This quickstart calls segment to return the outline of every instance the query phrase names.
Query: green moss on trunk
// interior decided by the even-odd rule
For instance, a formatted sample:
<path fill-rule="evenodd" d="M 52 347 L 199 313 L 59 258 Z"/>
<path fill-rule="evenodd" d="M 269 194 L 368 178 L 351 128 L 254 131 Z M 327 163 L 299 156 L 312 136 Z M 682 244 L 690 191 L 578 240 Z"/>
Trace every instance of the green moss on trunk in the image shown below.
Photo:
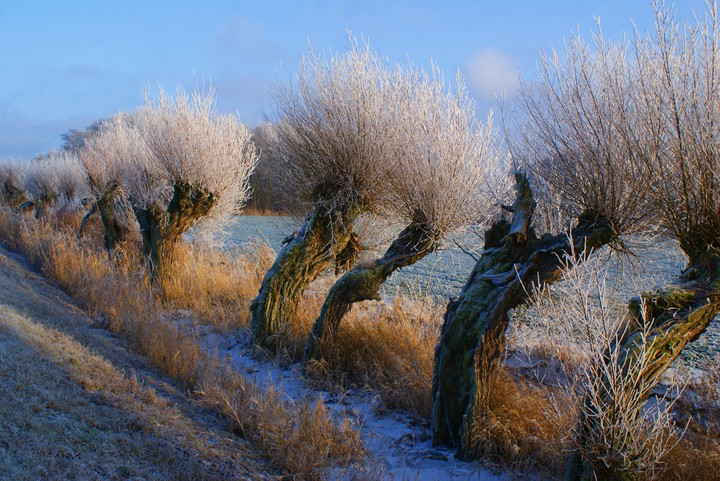
<path fill-rule="evenodd" d="M 536 237 L 531 227 L 535 204 L 527 177 L 518 173 L 516 198 L 512 222 L 498 221 L 486 232 L 485 249 L 459 296 L 449 303 L 444 319 L 440 341 L 436 348 L 432 395 L 431 418 L 433 444 L 457 446 L 464 457 L 477 456 L 473 440 L 475 430 L 484 428 L 493 382 L 503 351 L 509 311 L 529 300 L 533 283 L 547 284 L 555 282 L 561 277 L 564 266 L 562 259 L 567 255 L 581 256 L 612 241 L 617 235 L 608 222 L 591 212 L 584 213 L 579 219 L 570 239 L 564 235 Z"/>
<path fill-rule="evenodd" d="M 402 267 L 413 264 L 435 250 L 437 237 L 431 228 L 421 223 L 413 222 L 404 229 L 382 257 L 369 263 L 357 266 L 342 276 L 331 288 L 325 300 L 319 317 L 314 324 L 306 345 L 305 352 L 306 360 L 321 359 L 325 356 L 342 319 L 356 302 L 367 300 L 378 299 L 378 292 L 382 285 L 393 272 Z"/>
<path fill-rule="evenodd" d="M 300 230 L 279 253 L 273 265 L 265 276 L 258 294 L 251 304 L 251 325 L 253 340 L 259 345 L 272 347 L 272 339 L 294 316 L 300 297 L 308 285 L 335 262 L 338 267 L 340 262 L 346 266 L 356 258 L 346 250 L 356 239 L 352 231 L 356 219 L 362 210 L 360 204 L 354 204 L 330 211 L 323 207 L 319 207 L 308 216 Z"/>
<path fill-rule="evenodd" d="M 177 182 L 173 187 L 173 195 L 165 212 L 156 205 L 142 206 L 134 206 L 134 211 L 139 224 L 142 241 L 142 248 L 152 284 L 162 288 L 165 279 L 172 274 L 174 265 L 176 248 L 184 233 L 199 219 L 206 215 L 216 202 L 213 194 L 205 189 L 196 187 L 186 182 Z"/>
<path fill-rule="evenodd" d="M 625 377 L 643 367 L 633 383 L 620 384 L 620 388 L 633 392 L 641 402 L 646 400 L 662 375 L 687 345 L 703 333 L 709 324 L 720 312 L 720 258 L 707 253 L 685 271 L 693 271 L 692 279 L 679 285 L 671 285 L 646 293 L 630 302 L 624 322 L 624 334 L 611 349 L 620 349 L 617 357 L 606 353 L 601 362 L 617 362 L 620 371 Z M 597 417 L 582 415 L 578 423 L 577 450 L 570 457 L 566 471 L 566 481 L 577 481 L 595 479 L 603 480 L 620 479 L 635 480 L 638 476 L 630 473 L 621 478 L 615 473 L 606 469 L 600 460 L 591 459 L 592 441 L 603 427 Z M 618 394 L 609 389 L 610 381 L 602 381 L 600 385 L 599 401 L 602 405 L 612 406 Z M 600 366 L 595 369 L 596 376 L 602 376 L 609 370 Z M 584 402 L 588 407 L 590 400 L 586 398 Z M 620 447 L 618 451 L 622 452 L 624 448 Z"/>

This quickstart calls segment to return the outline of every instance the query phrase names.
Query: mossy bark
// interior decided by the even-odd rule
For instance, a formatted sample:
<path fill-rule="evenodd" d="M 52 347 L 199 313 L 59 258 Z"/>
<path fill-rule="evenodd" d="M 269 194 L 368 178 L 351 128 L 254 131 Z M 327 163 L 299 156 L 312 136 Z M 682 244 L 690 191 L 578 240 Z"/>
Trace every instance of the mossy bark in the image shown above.
<path fill-rule="evenodd" d="M 99 214 L 104 230 L 103 244 L 106 249 L 111 250 L 117 245 L 124 241 L 127 235 L 128 229 L 118 221 L 115 209 L 115 196 L 117 189 L 117 184 L 109 184 L 100 196 L 97 197 L 91 207 L 82 219 L 79 229 L 78 236 L 81 236 L 85 226 L 90 217 L 96 212 Z"/>
<path fill-rule="evenodd" d="M 619 349 L 618 356 L 611 356 L 608 351 L 603 358 L 602 363 L 617 362 L 621 373 L 637 372 L 643 366 L 639 376 L 632 376 L 637 382 L 620 385 L 629 392 L 641 390 L 638 394 L 639 399 L 646 400 L 662 375 L 681 353 L 685 346 L 703 333 L 710 323 L 720 312 L 720 256 L 708 251 L 692 257 L 691 266 L 684 272 L 680 283 L 645 293 L 639 298 L 631 300 L 624 321 L 623 336 L 609 349 Z M 578 449 L 572 453 L 567 465 L 566 481 L 592 480 L 638 480 L 637 473 L 617 473 L 607 468 L 597 459 L 588 459 L 592 449 L 588 444 L 595 438 L 594 433 L 601 429 L 597 416 L 582 415 L 578 423 L 577 440 Z M 600 403 L 611 407 L 617 394 L 610 387 L 610 380 L 601 382 Z M 595 371 L 595 376 L 602 376 L 608 370 L 600 365 Z M 589 412 L 594 410 L 587 397 L 583 402 Z"/>
<path fill-rule="evenodd" d="M 172 273 L 175 257 L 176 248 L 183 235 L 197 220 L 208 214 L 215 203 L 215 198 L 213 194 L 205 189 L 196 187 L 186 182 L 177 182 L 173 187 L 173 194 L 168 206 L 164 211 L 156 205 L 140 206 L 134 204 L 133 208 L 140 227 L 143 254 L 146 260 L 146 266 L 150 274 L 151 284 L 162 288 L 164 282 Z"/>
<path fill-rule="evenodd" d="M 306 219 L 302 227 L 280 252 L 273 265 L 265 275 L 258 294 L 251 304 L 251 327 L 253 340 L 256 344 L 272 348 L 273 338 L 293 317 L 302 294 L 309 284 L 334 263 L 337 271 L 352 266 L 356 260 L 359 247 L 356 236 L 352 232 L 355 220 L 362 211 L 360 204 L 354 204 L 338 209 L 328 210 L 323 207 L 317 207 Z"/>
<path fill-rule="evenodd" d="M 458 297 L 450 301 L 444 317 L 440 340 L 436 348 L 432 394 L 431 419 L 433 444 L 458 446 L 461 456 L 474 457 L 473 430 L 482 426 L 488 412 L 490 395 L 503 350 L 505 333 L 509 320 L 509 311 L 530 299 L 533 284 L 547 284 L 555 282 L 562 276 L 564 265 L 562 260 L 566 255 L 582 256 L 609 243 L 616 238 L 616 233 L 608 222 L 592 212 L 586 212 L 581 215 L 570 236 L 546 234 L 538 239 L 531 227 L 535 204 L 529 182 L 525 175 L 517 173 L 516 199 L 511 223 L 501 220 L 492 225 L 485 235 L 485 249 Z"/>
<path fill-rule="evenodd" d="M 342 319 L 356 302 L 377 299 L 379 290 L 382 285 L 393 272 L 402 267 L 413 264 L 435 250 L 437 243 L 436 236 L 431 228 L 421 223 L 413 222 L 405 228 L 393 242 L 382 258 L 355 267 L 342 276 L 331 288 L 325 300 L 319 317 L 314 324 L 305 348 L 305 360 L 316 360 L 324 358 Z"/>

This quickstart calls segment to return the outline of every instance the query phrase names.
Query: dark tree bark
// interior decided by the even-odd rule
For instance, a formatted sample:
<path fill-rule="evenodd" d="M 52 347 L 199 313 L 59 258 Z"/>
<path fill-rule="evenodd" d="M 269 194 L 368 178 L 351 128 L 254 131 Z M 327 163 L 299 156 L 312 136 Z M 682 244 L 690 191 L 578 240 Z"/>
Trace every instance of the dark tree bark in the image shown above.
<path fill-rule="evenodd" d="M 361 205 L 351 205 L 343 208 L 329 211 L 324 208 L 318 208 L 308 216 L 300 230 L 279 253 L 273 265 L 265 275 L 258 294 L 251 304 L 251 324 L 253 340 L 260 345 L 272 347 L 272 337 L 293 318 L 301 295 L 309 284 L 334 263 L 337 270 L 350 268 L 355 262 L 359 249 L 357 238 L 352 231 L 355 220 L 362 210 Z"/>
<path fill-rule="evenodd" d="M 528 180 L 524 174 L 517 173 L 516 177 L 517 189 L 512 222 L 498 221 L 486 232 L 484 251 L 459 296 L 448 304 L 439 342 L 436 348 L 432 395 L 431 418 L 433 443 L 458 447 L 461 455 L 470 458 L 473 454 L 473 429 L 482 425 L 487 415 L 494 376 L 500 363 L 509 311 L 530 299 L 533 284 L 547 284 L 556 282 L 563 275 L 563 256 L 573 255 L 578 258 L 611 242 L 618 236 L 610 223 L 593 212 L 587 211 L 580 216 L 570 235 L 544 235 L 538 239 L 531 226 L 535 204 Z"/>
<path fill-rule="evenodd" d="M 413 264 L 435 250 L 437 246 L 436 235 L 430 227 L 420 223 L 413 222 L 405 228 L 393 242 L 383 257 L 366 264 L 357 266 L 342 276 L 331 288 L 324 303 L 319 317 L 314 324 L 306 345 L 305 352 L 306 360 L 316 360 L 324 358 L 342 319 L 349 311 L 354 303 L 366 300 L 378 300 L 378 292 L 381 286 L 393 272 L 402 267 Z"/>
<path fill-rule="evenodd" d="M 116 186 L 111 186 L 101 197 L 96 200 L 97 207 L 104 230 L 104 247 L 109 250 L 114 249 L 116 245 L 124 241 L 127 235 L 128 229 L 118 222 L 115 209 L 115 194 Z"/>
<path fill-rule="evenodd" d="M 8 180 L 3 183 L 2 188 L 0 188 L 0 192 L 2 192 L 2 203 L 11 207 L 16 208 L 25 202 L 27 199 L 23 190 L 17 187 L 16 183 Z"/>
<path fill-rule="evenodd" d="M 151 284 L 162 287 L 166 278 L 172 274 L 174 264 L 176 247 L 184 233 L 199 219 L 207 214 L 215 203 L 215 198 L 213 194 L 204 189 L 193 186 L 185 182 L 178 182 L 173 187 L 173 195 L 165 211 L 154 205 L 142 206 L 134 205 L 134 211 L 140 227 L 143 254 L 146 260 L 146 265 L 150 273 Z"/>
<path fill-rule="evenodd" d="M 35 219 L 39 219 L 44 216 L 44 214 L 48 207 L 49 207 L 56 203 L 57 199 L 57 195 L 53 193 L 44 193 L 33 200 L 34 214 Z"/>
<path fill-rule="evenodd" d="M 621 386 L 629 392 L 640 390 L 640 398 L 646 400 L 661 376 L 680 354 L 686 345 L 694 340 L 705 331 L 710 322 L 720 313 L 720 257 L 708 250 L 691 255 L 690 267 L 685 270 L 679 284 L 671 285 L 646 293 L 630 302 L 624 321 L 623 335 L 611 349 L 619 349 L 619 355 L 613 358 L 608 351 L 603 358 L 602 363 L 617 362 L 622 373 L 638 371 L 640 356 L 649 357 L 649 361 L 638 377 L 641 381 Z M 597 416 L 582 415 L 579 421 L 577 438 L 578 450 L 572 453 L 566 469 L 566 480 L 573 481 L 596 479 L 601 480 L 623 479 L 628 481 L 638 479 L 636 473 L 622 473 L 621 477 L 596 459 L 591 459 L 591 443 L 595 433 L 601 429 Z M 604 374 L 607 370 L 599 366 L 594 373 L 602 379 L 600 397 L 601 404 L 611 408 L 615 397 Z M 587 411 L 593 413 L 594 409 L 587 398 L 583 401 Z M 651 330 L 643 337 L 641 330 L 649 321 Z"/>
<path fill-rule="evenodd" d="M 106 249 L 111 250 L 117 245 L 124 241 L 127 235 L 128 229 L 119 222 L 118 222 L 115 209 L 115 196 L 118 186 L 115 184 L 109 184 L 101 195 L 97 197 L 91 207 L 82 219 L 79 229 L 78 236 L 82 235 L 85 226 L 90 217 L 97 212 L 99 214 L 104 230 L 103 244 Z"/>
<path fill-rule="evenodd" d="M 85 227 L 90 219 L 97 211 L 97 202 L 92 202 L 88 210 L 81 221 L 80 225 L 78 229 L 78 235 L 77 233 L 78 239 L 82 237 Z"/>
<path fill-rule="evenodd" d="M 35 208 L 35 202 L 29 199 L 24 201 L 21 204 L 16 207 L 16 211 L 19 212 L 27 212 L 30 210 Z"/>

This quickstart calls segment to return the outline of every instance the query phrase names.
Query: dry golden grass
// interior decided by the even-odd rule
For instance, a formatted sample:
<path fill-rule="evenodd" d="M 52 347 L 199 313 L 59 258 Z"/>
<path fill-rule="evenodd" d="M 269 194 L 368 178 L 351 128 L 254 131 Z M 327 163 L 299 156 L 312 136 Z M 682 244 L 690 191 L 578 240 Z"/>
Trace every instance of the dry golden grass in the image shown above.
<path fill-rule="evenodd" d="M 430 414 L 430 401 L 433 371 L 434 349 L 438 339 L 443 309 L 430 299 L 415 299 L 395 297 L 390 304 L 382 302 L 368 302 L 358 305 L 343 319 L 333 345 L 324 361 L 308 363 L 306 370 L 315 380 L 342 385 L 358 385 L 367 386 L 378 392 L 386 407 L 403 409 L 418 417 L 428 418 Z"/>
<path fill-rule="evenodd" d="M 249 307 L 252 300 L 257 294 L 264 274 L 271 266 L 276 253 L 266 244 L 258 242 L 242 249 L 222 251 L 201 245 L 182 245 L 178 248 L 176 267 L 173 277 L 164 286 L 166 306 L 175 309 L 190 309 L 198 316 L 199 321 L 213 326 L 222 332 L 235 328 L 247 326 L 249 319 Z"/>
<path fill-rule="evenodd" d="M 268 470 L 245 442 L 220 429 L 219 423 L 193 402 L 167 385 L 167 381 L 146 367 L 139 358 L 126 352 L 118 340 L 93 327 L 89 319 L 72 305 L 64 302 L 62 294 L 0 253 L 2 268 L 0 275 L 0 369 L 3 381 L 0 385 L 0 426 L 0 479 L 38 479 L 233 479 L 266 478 Z M 89 342 L 93 343 L 93 352 L 83 345 Z"/>
<path fill-rule="evenodd" d="M 234 418 L 242 433 L 247 434 L 278 468 L 289 473 L 312 477 L 317 468 L 335 458 L 348 458 L 361 455 L 358 434 L 345 421 L 337 427 L 321 404 L 315 407 L 305 403 L 287 403 L 275 392 L 266 393 L 253 385 L 236 372 L 221 368 L 217 360 L 202 352 L 198 342 L 191 334 L 163 320 L 163 305 L 151 288 L 146 278 L 135 266 L 138 259 L 126 253 L 110 256 L 105 252 L 92 250 L 78 244 L 73 229 L 25 218 L 6 210 L 0 210 L 0 236 L 76 298 L 80 300 L 89 312 L 104 318 L 109 328 L 127 338 L 137 351 L 147 356 L 153 364 L 187 385 L 202 389 L 207 395 L 206 400 Z M 200 273 L 203 260 L 222 258 L 220 254 L 203 253 L 183 275 L 187 283 L 174 289 L 168 302 L 174 307 L 206 307 L 205 315 L 212 315 L 211 303 L 192 299 L 213 288 L 211 280 L 213 272 L 226 272 L 214 286 L 229 286 L 226 292 L 217 295 L 216 300 L 229 292 L 245 292 L 244 295 L 231 296 L 231 305 L 246 313 L 249 289 L 235 284 L 244 275 L 259 278 L 258 263 L 249 264 L 251 257 L 236 261 L 235 266 L 253 266 L 243 274 L 229 273 L 227 266 L 220 263 L 193 280 L 193 272 Z M 229 310 L 214 324 L 224 327 L 232 327 Z M 244 406 L 234 412 L 230 406 Z"/>
<path fill-rule="evenodd" d="M 261 448 L 281 469 L 300 475 L 304 479 L 318 479 L 318 468 L 326 465 L 329 458 L 343 464 L 361 458 L 363 450 L 359 435 L 346 419 L 339 424 L 335 424 L 320 398 L 314 402 L 304 401 L 290 402 L 282 400 L 282 393 L 273 389 L 260 390 L 234 371 L 216 364 L 211 369 L 215 372 L 203 386 L 203 393 L 208 401 L 231 419 L 242 436 Z"/>
<path fill-rule="evenodd" d="M 663 459 L 665 470 L 660 478 L 665 481 L 695 481 L 715 479 L 720 475 L 720 361 L 712 360 L 703 366 L 704 375 L 702 377 L 692 376 L 676 404 L 676 413 L 682 422 L 687 422 L 687 429 L 682 439 Z M 685 374 L 680 371 L 680 377 Z"/>
<path fill-rule="evenodd" d="M 658 479 L 662 481 L 705 481 L 718 479 L 720 475 L 720 444 L 717 438 L 713 439 L 697 433 L 688 432 L 672 450 L 663 457 L 664 469 Z"/>
<path fill-rule="evenodd" d="M 136 350 L 148 356 L 152 363 L 201 393 L 204 401 L 230 419 L 234 430 L 259 447 L 279 470 L 306 478 L 317 477 L 318 469 L 332 460 L 342 462 L 359 456 L 362 451 L 358 434 L 347 422 L 336 424 L 321 402 L 305 401 L 290 402 L 278 392 L 261 390 L 222 362 L 204 353 L 190 331 L 168 320 L 168 310 L 191 309 L 193 320 L 224 332 L 247 325 L 248 308 L 275 253 L 262 244 L 238 251 L 222 252 L 198 245 L 182 247 L 176 277 L 167 286 L 161 301 L 146 280 L 134 240 L 112 255 L 89 247 L 100 244 L 102 230 L 93 226 L 79 243 L 76 234 L 78 215 L 66 212 L 42 222 L 0 209 L 0 235 L 82 303 L 83 307 L 128 339 Z M 368 387 L 378 392 L 387 407 L 404 409 L 421 419 L 429 416 L 434 351 L 444 308 L 427 299 L 394 298 L 391 303 L 367 302 L 356 305 L 343 320 L 328 359 L 308 365 L 305 371 L 322 387 Z M 484 425 L 474 427 L 474 454 L 492 463 L 524 471 L 536 470 L 554 478 L 562 473 L 577 415 L 577 400 L 564 391 L 502 369 L 495 384 L 490 415 Z M 664 459 L 668 467 L 661 479 L 690 481 L 711 478 L 720 468 L 718 393 L 720 374 L 692 388 L 705 399 L 707 417 L 702 429 L 691 426 L 690 433 Z M 332 277 L 319 279 L 304 296 L 294 319 L 278 333 L 274 342 L 280 362 L 301 360 L 309 329 L 319 313 Z M 539 344 L 518 342 L 533 358 L 548 359 L 560 356 L 565 365 L 575 366 L 584 362 L 573 350 L 562 351 Z"/>
<path fill-rule="evenodd" d="M 542 386 L 521 376 L 512 376 L 507 369 L 501 368 L 492 384 L 492 396 L 490 400 L 490 412 L 483 425 L 473 426 L 471 456 L 519 471 L 531 471 L 540 472 L 552 476 L 561 476 L 570 444 L 570 435 L 573 431 L 577 417 L 577 403 L 565 397 L 562 403 L 557 398 L 551 400 L 551 396 L 562 397 L 564 393 L 546 386 Z M 565 405 L 568 409 L 559 413 L 557 405 Z"/>

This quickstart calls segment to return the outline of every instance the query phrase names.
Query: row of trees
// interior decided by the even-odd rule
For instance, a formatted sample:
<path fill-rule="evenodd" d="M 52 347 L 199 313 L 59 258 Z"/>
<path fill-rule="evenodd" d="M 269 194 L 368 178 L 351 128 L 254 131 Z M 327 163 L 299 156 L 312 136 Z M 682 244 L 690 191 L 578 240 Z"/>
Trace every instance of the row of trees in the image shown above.
<path fill-rule="evenodd" d="M 605 245 L 624 250 L 623 236 L 661 225 L 677 239 L 689 262 L 678 283 L 634 299 L 607 353 L 592 366 L 593 387 L 578 421 L 575 452 L 569 461 L 568 479 L 638 475 L 626 461 L 613 463 L 593 445 L 605 426 L 603 417 L 621 397 L 607 372 L 633 373 L 635 381 L 622 386 L 642 402 L 663 371 L 720 311 L 718 242 L 720 209 L 716 178 L 718 169 L 719 40 L 717 6 L 712 4 L 707 15 L 694 25 L 679 26 L 665 7 L 656 7 L 657 31 L 629 42 L 611 43 L 598 34 L 590 45 L 577 38 L 541 60 L 537 81 L 523 84 L 505 149 L 499 149 L 491 122 L 477 123 L 474 106 L 460 80 L 450 87 L 437 70 L 394 65 L 356 42 L 342 55 L 324 56 L 311 52 L 302 60 L 295 84 L 278 90 L 273 121 L 256 135 L 264 156 L 298 204 L 309 206 L 304 223 L 277 256 L 251 306 L 253 340 L 271 348 L 275 334 L 292 320 L 302 293 L 326 269 L 344 273 L 331 288 L 306 343 L 306 360 L 323 358 L 343 317 L 356 302 L 377 298 L 380 287 L 393 272 L 434 252 L 451 231 L 498 215 L 500 199 L 508 192 L 507 172 L 515 170 L 515 200 L 485 231 L 485 248 L 461 293 L 449 303 L 436 352 L 431 415 L 433 443 L 456 446 L 465 457 L 482 456 L 475 440 L 486 425 L 494 379 L 500 363 L 510 311 L 532 300 L 536 287 L 559 281 L 567 268 L 566 257 L 585 258 Z M 250 176 L 259 156 L 248 129 L 232 118 L 215 114 L 212 95 L 178 93 L 173 99 L 162 92 L 134 113 L 118 115 L 71 139 L 80 174 L 75 191 L 63 177 L 77 167 L 49 169 L 59 174 L 52 185 L 33 180 L 32 170 L 73 156 L 59 153 L 33 163 L 22 184 L 15 168 L 0 167 L 3 199 L 16 205 L 28 195 L 37 209 L 61 195 L 68 200 L 86 185 L 105 228 L 105 246 L 112 249 L 127 233 L 122 213 L 127 205 L 138 222 L 151 279 L 159 285 L 171 274 L 175 248 L 185 230 L 202 219 L 237 212 L 248 197 Z M 357 264 L 361 243 L 353 227 L 363 214 L 393 218 L 402 226 L 382 257 Z M 538 204 L 541 212 L 559 210 L 561 222 L 536 222 Z M 612 448 L 624 453 L 635 449 L 627 438 Z"/>
<path fill-rule="evenodd" d="M 677 239 L 689 262 L 678 283 L 633 299 L 608 351 L 593 367 L 593 392 L 588 391 L 576 433 L 576 448 L 568 467 L 569 479 L 639 475 L 631 453 L 638 448 L 628 436 L 598 450 L 609 413 L 618 412 L 615 403 L 632 397 L 642 404 L 657 380 L 688 343 L 701 334 L 720 310 L 717 243 L 718 234 L 717 153 L 718 52 L 717 5 L 711 4 L 707 15 L 694 25 L 679 26 L 663 6 L 656 7 L 656 31 L 624 43 L 611 43 L 598 33 L 590 45 L 578 38 L 542 59 L 537 82 L 524 83 L 508 141 L 511 167 L 526 173 L 516 173 L 516 196 L 509 220 L 497 220 L 486 231 L 484 252 L 459 296 L 449 303 L 436 353 L 432 400 L 432 431 L 434 443 L 455 445 L 465 457 L 481 456 L 474 439 L 486 426 L 490 395 L 500 362 L 510 310 L 531 301 L 536 287 L 559 281 L 567 267 L 565 257 L 586 258 L 605 245 L 625 250 L 624 236 L 661 226 Z M 353 220 L 364 211 L 398 214 L 408 222 L 382 258 L 352 268 L 332 286 L 307 342 L 306 358 L 320 358 L 343 316 L 354 302 L 372 298 L 390 273 L 432 251 L 457 219 L 469 220 L 453 209 L 467 201 L 453 197 L 459 190 L 501 194 L 503 162 L 494 149 L 490 129 L 477 129 L 462 94 L 444 98 L 439 89 L 426 97 L 417 93 L 430 78 L 378 67 L 378 58 L 356 48 L 343 58 L 325 62 L 312 56 L 300 74 L 298 87 L 279 99 L 278 156 L 299 179 L 293 181 L 315 209 L 268 273 L 253 306 L 253 336 L 264 344 L 281 325 L 291 319 L 299 296 L 316 275 L 334 262 L 340 268 L 354 257 Z M 533 220 L 538 201 L 559 207 L 566 223 L 544 233 L 536 233 Z M 486 201 L 473 204 L 475 220 L 490 214 Z M 618 389 L 609 372 L 620 372 L 629 380 Z M 462 168 L 464 155 L 483 167 Z M 401 181 L 394 179 L 391 167 L 400 165 Z M 466 184 L 470 174 L 481 182 Z M 419 125 L 422 132 L 407 130 Z"/>
<path fill-rule="evenodd" d="M 34 159 L 30 164 L 5 163 L 0 169 L 4 200 L 11 205 L 34 206 L 36 218 L 40 216 L 43 207 L 60 201 L 65 204 L 90 203 L 90 213 L 98 212 L 104 228 L 104 246 L 111 250 L 124 241 L 130 228 L 128 217 L 135 217 L 142 242 L 142 250 L 152 283 L 161 288 L 165 279 L 172 274 L 176 248 L 184 233 L 199 221 L 207 221 L 240 212 L 249 196 L 249 178 L 258 160 L 258 152 L 251 138 L 251 131 L 232 116 L 218 115 L 214 109 L 214 94 L 196 91 L 189 95 L 180 88 L 173 98 L 161 90 L 155 98 L 147 97 L 143 106 L 133 113 L 118 114 L 109 119 L 94 124 L 85 133 L 68 135 L 66 149 Z"/>

